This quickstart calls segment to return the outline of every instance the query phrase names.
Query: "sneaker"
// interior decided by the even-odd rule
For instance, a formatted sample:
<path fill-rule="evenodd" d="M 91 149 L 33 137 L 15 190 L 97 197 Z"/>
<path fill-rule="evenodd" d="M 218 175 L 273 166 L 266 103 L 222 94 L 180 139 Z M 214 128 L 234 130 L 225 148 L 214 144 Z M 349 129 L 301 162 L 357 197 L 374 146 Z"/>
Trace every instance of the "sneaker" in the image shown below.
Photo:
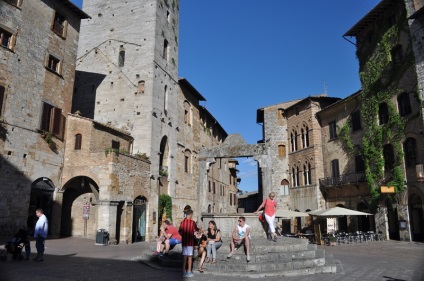
<path fill-rule="evenodd" d="M 277 242 L 277 236 L 275 234 L 273 240 L 275 242 Z"/>
<path fill-rule="evenodd" d="M 230 252 L 227 256 L 228 259 L 232 257 L 234 253 L 232 252 Z"/>
<path fill-rule="evenodd" d="M 183 272 L 183 273 L 182 277 L 185 278 L 183 277 L 187 277 L 187 272 Z"/>
<path fill-rule="evenodd" d="M 159 255 L 159 253 L 160 252 L 156 251 L 152 254 L 155 256 Z"/>
<path fill-rule="evenodd" d="M 248 263 L 249 261 L 250 263 L 251 258 L 250 260 L 250 255 L 248 255 L 246 259 Z"/>
<path fill-rule="evenodd" d="M 191 272 L 187 272 L 185 277 L 188 278 L 189 278 L 193 277 L 193 273 Z"/>

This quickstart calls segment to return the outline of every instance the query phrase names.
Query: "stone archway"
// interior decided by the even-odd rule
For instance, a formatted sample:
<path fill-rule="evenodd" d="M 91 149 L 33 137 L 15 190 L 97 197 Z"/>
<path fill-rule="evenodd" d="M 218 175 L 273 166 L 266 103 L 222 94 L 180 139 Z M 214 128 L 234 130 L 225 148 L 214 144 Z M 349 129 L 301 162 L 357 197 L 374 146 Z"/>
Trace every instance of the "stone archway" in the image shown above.
<path fill-rule="evenodd" d="M 44 177 L 36 180 L 31 184 L 30 204 L 28 209 L 27 228 L 31 234 L 34 229 L 34 227 L 37 220 L 35 213 L 36 209 L 42 208 L 46 216 L 49 224 L 52 224 L 52 220 L 53 202 L 53 194 L 55 188 L 53 182 L 48 178 Z M 51 227 L 49 227 L 49 234 L 51 234 Z"/>
<path fill-rule="evenodd" d="M 246 143 L 242 136 L 239 134 L 230 134 L 221 145 L 210 147 L 204 147 L 199 150 L 199 186 L 198 190 L 199 206 L 203 206 L 203 208 L 208 208 L 206 192 L 208 189 L 207 173 L 211 164 L 216 162 L 216 159 L 223 158 L 251 157 L 258 162 L 261 174 L 259 177 L 263 187 L 259 186 L 259 197 L 262 201 L 262 194 L 268 194 L 271 190 L 271 168 L 270 157 L 268 157 L 269 152 L 268 145 L 264 143 L 250 145 Z M 210 211 L 202 208 L 198 214 L 198 219 L 201 220 L 201 212 Z"/>

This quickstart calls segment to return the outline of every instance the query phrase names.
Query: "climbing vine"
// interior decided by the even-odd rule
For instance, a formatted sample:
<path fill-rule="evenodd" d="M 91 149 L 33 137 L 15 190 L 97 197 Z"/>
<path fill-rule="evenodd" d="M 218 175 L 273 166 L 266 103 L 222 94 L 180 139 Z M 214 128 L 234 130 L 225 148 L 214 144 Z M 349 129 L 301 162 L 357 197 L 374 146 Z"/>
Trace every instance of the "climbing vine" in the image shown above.
<path fill-rule="evenodd" d="M 162 218 L 163 213 L 164 209 L 166 213 L 166 218 L 172 221 L 172 199 L 169 195 L 163 194 L 162 193 L 159 197 L 159 205 L 158 203 L 160 216 L 159 218 Z"/>
<path fill-rule="evenodd" d="M 358 96 L 361 106 L 361 117 L 363 128 L 362 147 L 355 146 L 352 140 L 350 130 L 352 121 L 349 117 L 347 122 L 338 128 L 338 134 L 342 140 L 343 148 L 350 153 L 361 154 L 365 165 L 365 175 L 370 191 L 370 205 L 374 210 L 381 202 L 380 186 L 384 184 L 394 186 L 396 195 L 404 190 L 404 173 L 402 168 L 404 156 L 402 144 L 406 122 L 405 118 L 400 116 L 391 98 L 401 93 L 397 85 L 401 77 L 413 62 L 412 49 L 403 51 L 406 55 L 401 62 L 392 62 L 392 49 L 399 44 L 400 32 L 409 32 L 402 28 L 406 23 L 402 20 L 390 28 L 381 36 L 375 36 L 374 42 L 362 45 L 357 51 L 357 55 L 360 60 L 361 69 L 359 74 L 362 86 L 362 90 Z M 384 171 L 385 161 L 383 155 L 383 149 L 386 144 L 392 144 L 395 157 L 391 171 Z M 388 117 L 385 124 L 380 124 L 378 113 L 383 102 L 387 105 Z M 406 19 L 405 15 L 399 18 Z"/>

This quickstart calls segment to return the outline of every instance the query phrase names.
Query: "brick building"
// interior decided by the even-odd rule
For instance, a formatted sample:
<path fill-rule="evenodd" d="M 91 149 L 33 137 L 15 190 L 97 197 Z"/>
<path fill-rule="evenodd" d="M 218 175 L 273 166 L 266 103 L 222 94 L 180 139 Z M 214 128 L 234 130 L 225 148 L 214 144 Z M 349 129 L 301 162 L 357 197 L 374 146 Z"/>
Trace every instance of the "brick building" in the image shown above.
<path fill-rule="evenodd" d="M 61 177 L 61 170 L 63 166 L 64 146 L 64 131 L 67 115 L 70 111 L 77 53 L 77 45 L 81 20 L 89 17 L 69 1 L 37 0 L 29 1 L 11 0 L 0 2 L 0 13 L 2 20 L 0 24 L 0 55 L 2 59 L 0 63 L 0 194 L 2 200 L 0 207 L 2 215 L 0 222 L 0 232 L 4 235 L 14 233 L 21 227 L 34 228 L 35 208 L 43 208 L 51 224 L 56 222 L 58 206 L 53 203 L 58 189 L 62 186 Z M 53 227 L 49 231 L 54 234 L 57 230 Z"/>

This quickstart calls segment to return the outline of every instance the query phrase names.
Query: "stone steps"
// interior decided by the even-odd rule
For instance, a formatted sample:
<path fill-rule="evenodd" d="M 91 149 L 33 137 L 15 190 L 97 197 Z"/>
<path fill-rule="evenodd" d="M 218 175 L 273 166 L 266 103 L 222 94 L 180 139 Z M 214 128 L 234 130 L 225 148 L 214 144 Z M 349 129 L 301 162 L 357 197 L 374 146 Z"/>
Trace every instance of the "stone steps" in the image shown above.
<path fill-rule="evenodd" d="M 334 259 L 331 255 L 325 255 L 324 249 L 317 249 L 316 244 L 309 244 L 306 239 L 288 238 L 285 237 L 275 242 L 259 238 L 252 241 L 250 253 L 251 260 L 247 263 L 244 247 L 240 247 L 230 259 L 226 258 L 230 251 L 228 245 L 223 245 L 217 252 L 217 264 L 204 263 L 203 268 L 205 273 L 209 273 L 214 275 L 231 276 L 261 277 L 268 276 L 287 276 L 311 274 L 322 273 L 335 273 L 337 268 Z M 181 248 L 179 244 L 170 252 L 169 257 L 152 256 L 157 245 L 151 244 L 151 251 L 145 251 L 142 253 L 141 260 L 152 265 L 156 265 L 165 268 L 182 268 L 182 263 Z M 198 262 L 194 262 L 193 270 L 197 270 Z"/>

